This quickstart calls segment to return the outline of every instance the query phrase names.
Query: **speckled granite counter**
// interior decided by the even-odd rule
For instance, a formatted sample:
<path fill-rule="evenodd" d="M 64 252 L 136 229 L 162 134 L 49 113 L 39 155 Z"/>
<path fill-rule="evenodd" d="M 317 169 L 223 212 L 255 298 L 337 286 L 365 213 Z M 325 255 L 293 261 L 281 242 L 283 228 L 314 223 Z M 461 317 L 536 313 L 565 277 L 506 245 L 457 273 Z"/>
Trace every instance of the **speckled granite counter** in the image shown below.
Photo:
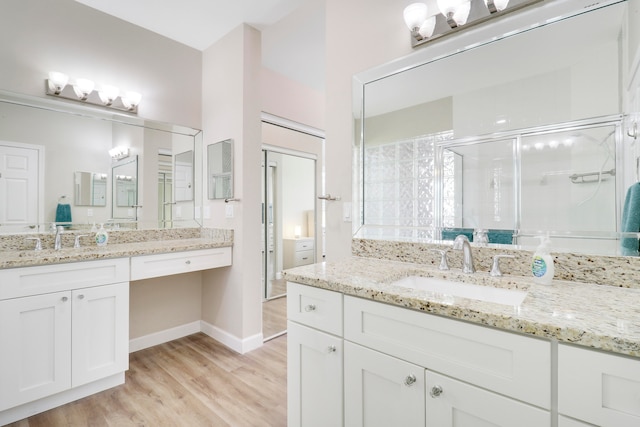
<path fill-rule="evenodd" d="M 550 286 L 536 285 L 528 277 L 516 276 L 491 277 L 486 273 L 480 272 L 467 276 L 455 269 L 445 272 L 419 264 L 353 256 L 348 259 L 299 267 L 285 271 L 284 276 L 286 280 L 417 310 L 507 330 L 637 357 L 640 357 L 640 289 L 633 289 L 563 281 L 556 281 Z M 447 278 L 451 280 L 528 291 L 523 304 L 517 307 L 473 300 L 395 286 L 390 284 L 401 278 L 412 275 Z"/>
<path fill-rule="evenodd" d="M 44 249 L 38 252 L 31 249 L 25 249 L 25 237 L 40 237 L 36 235 L 14 235 L 0 236 L 0 269 L 73 262 L 164 253 L 233 246 L 233 230 L 188 228 L 190 229 L 120 231 L 109 232 L 109 243 L 105 246 L 99 247 L 94 244 L 85 244 L 79 249 L 72 248 L 76 233 L 71 232 L 63 234 L 63 250 Z M 44 235 L 42 240 L 51 239 L 51 235 Z M 42 241 L 44 247 L 50 247 L 49 242 Z M 34 242 L 28 242 L 30 247 Z"/>

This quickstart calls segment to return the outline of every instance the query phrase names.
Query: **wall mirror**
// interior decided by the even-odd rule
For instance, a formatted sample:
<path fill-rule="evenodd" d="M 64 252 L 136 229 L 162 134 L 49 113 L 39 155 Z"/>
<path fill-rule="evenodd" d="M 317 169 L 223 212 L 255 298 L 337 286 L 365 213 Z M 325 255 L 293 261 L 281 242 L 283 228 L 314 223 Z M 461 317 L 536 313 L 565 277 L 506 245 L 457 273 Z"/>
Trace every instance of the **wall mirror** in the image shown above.
<path fill-rule="evenodd" d="M 76 171 L 74 174 L 74 205 L 79 206 L 106 206 L 107 194 L 107 173 L 91 172 L 84 172 Z"/>
<path fill-rule="evenodd" d="M 148 120 L 56 99 L 41 98 L 0 91 L 0 155 L 6 150 L 16 163 L 37 165 L 29 172 L 28 195 L 13 201 L 0 201 L 17 207 L 11 216 L 17 219 L 12 222 L 0 217 L 0 233 L 33 232 L 46 231 L 55 217 L 58 200 L 62 195 L 75 196 L 72 205 L 73 227 L 89 227 L 94 223 L 103 223 L 107 226 L 116 226 L 120 221 L 126 222 L 128 227 L 145 228 L 199 226 L 196 213 L 202 207 L 202 191 L 198 191 L 198 178 L 202 176 L 202 131 L 187 127 Z M 133 183 L 115 179 L 112 172 L 120 176 L 134 176 L 121 170 L 119 165 L 112 171 L 112 159 L 108 151 L 117 145 L 129 148 L 130 156 L 113 165 L 137 159 L 137 190 L 132 192 Z M 182 201 L 175 200 L 173 190 L 160 192 L 158 183 L 160 174 L 168 176 L 164 185 L 175 186 L 174 172 L 183 171 L 182 177 L 192 185 L 185 185 Z M 106 200 L 100 200 L 99 181 L 93 180 L 95 200 L 84 197 L 91 192 L 84 184 L 92 180 L 90 172 L 108 171 L 103 194 Z M 132 215 L 128 212 L 131 205 L 143 205 Z M 137 203 L 130 203 L 134 194 Z M 13 193 L 19 195 L 27 190 Z"/>
<path fill-rule="evenodd" d="M 208 145 L 207 150 L 208 198 L 211 199 L 220 199 L 233 198 L 233 140 L 229 139 Z"/>
<path fill-rule="evenodd" d="M 576 1 L 559 6 L 559 15 L 549 15 L 549 8 L 530 12 L 518 22 L 523 30 L 494 33 L 509 27 L 492 24 L 483 28 L 485 40 L 461 49 L 452 41 L 424 48 L 423 62 L 410 67 L 400 63 L 356 75 L 355 107 L 356 166 L 361 172 L 354 191 L 360 206 L 356 237 L 428 241 L 448 240 L 462 233 L 471 235 L 479 229 L 489 235 L 489 244 L 535 245 L 537 235 L 550 234 L 554 250 L 583 251 L 612 255 L 619 254 L 620 233 L 640 230 L 621 230 L 622 205 L 627 187 L 636 182 L 633 139 L 626 135 L 628 116 L 625 112 L 632 64 L 638 44 L 636 33 L 628 30 L 632 18 L 626 0 L 593 6 Z M 567 4 L 572 3 L 576 12 L 566 11 Z"/>

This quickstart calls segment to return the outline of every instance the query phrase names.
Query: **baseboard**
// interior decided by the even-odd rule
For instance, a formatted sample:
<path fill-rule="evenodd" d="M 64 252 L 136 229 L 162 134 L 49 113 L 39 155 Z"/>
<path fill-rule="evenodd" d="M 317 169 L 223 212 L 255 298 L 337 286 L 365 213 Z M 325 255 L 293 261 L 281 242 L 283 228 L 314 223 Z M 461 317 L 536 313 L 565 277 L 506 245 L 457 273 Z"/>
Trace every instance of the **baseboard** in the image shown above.
<path fill-rule="evenodd" d="M 212 338 L 235 351 L 241 354 L 243 354 L 263 346 L 263 337 L 262 333 L 256 334 L 245 339 L 241 339 L 219 328 L 204 321 L 201 321 L 201 331 Z"/>
<path fill-rule="evenodd" d="M 201 321 L 195 321 L 190 323 L 140 337 L 133 339 L 129 341 L 129 351 L 130 353 L 154 346 L 190 335 L 196 333 L 201 332 Z"/>

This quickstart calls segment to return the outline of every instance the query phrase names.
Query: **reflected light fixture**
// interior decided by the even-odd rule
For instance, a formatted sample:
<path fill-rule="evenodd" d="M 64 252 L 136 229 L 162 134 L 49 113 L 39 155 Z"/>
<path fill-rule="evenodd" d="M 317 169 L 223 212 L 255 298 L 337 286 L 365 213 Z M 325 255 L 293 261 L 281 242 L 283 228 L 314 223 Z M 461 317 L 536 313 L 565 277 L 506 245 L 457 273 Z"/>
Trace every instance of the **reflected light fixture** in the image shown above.
<path fill-rule="evenodd" d="M 99 106 L 125 111 L 132 113 L 137 113 L 138 106 L 141 101 L 142 96 L 139 92 L 128 91 L 121 95 L 118 87 L 111 85 L 101 85 L 99 90 L 94 90 L 96 85 L 93 81 L 85 78 L 77 78 L 73 85 L 69 84 L 69 76 L 63 73 L 55 71 L 50 71 L 46 83 L 46 94 L 52 96 Z"/>
<path fill-rule="evenodd" d="M 121 146 L 118 146 L 114 147 L 109 150 L 109 154 L 113 160 L 120 160 L 130 156 L 130 152 L 129 147 Z"/>
<path fill-rule="evenodd" d="M 434 16 L 429 17 L 427 5 L 423 3 L 413 3 L 406 7 L 403 14 L 406 25 L 411 31 L 413 36 L 416 40 L 420 40 L 431 37 L 435 28 L 436 21 L 436 17 Z"/>

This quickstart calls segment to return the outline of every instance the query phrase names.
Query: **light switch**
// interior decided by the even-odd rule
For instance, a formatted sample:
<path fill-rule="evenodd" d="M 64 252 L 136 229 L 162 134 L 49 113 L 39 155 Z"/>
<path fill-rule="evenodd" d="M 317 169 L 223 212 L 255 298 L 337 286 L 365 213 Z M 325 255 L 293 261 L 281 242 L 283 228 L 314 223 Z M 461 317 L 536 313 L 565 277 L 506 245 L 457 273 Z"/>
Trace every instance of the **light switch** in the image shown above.
<path fill-rule="evenodd" d="M 343 205 L 343 221 L 346 222 L 351 222 L 352 220 L 352 216 L 351 218 L 352 212 L 352 203 L 350 202 L 344 202 Z"/>
<path fill-rule="evenodd" d="M 229 204 L 226 204 L 225 207 L 225 214 L 226 218 L 233 218 L 234 216 L 234 212 L 233 205 Z"/>
<path fill-rule="evenodd" d="M 210 208 L 209 206 L 205 206 L 204 208 L 204 212 L 203 213 L 204 219 L 210 219 L 211 215 L 210 212 Z"/>

